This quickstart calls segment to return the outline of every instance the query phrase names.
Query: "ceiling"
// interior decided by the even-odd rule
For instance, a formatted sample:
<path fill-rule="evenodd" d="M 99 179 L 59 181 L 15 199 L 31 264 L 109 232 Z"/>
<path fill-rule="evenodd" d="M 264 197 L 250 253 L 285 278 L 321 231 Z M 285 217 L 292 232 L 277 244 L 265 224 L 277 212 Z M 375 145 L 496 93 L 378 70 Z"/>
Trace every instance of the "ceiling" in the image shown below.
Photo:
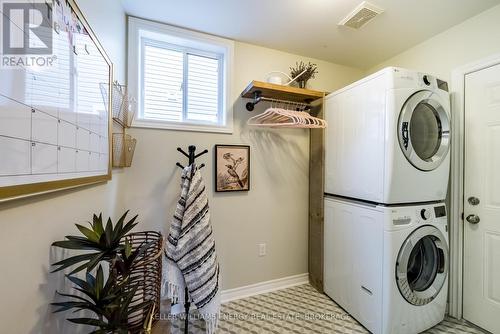
<path fill-rule="evenodd" d="M 177 0 L 122 0 L 124 8 L 128 14 L 254 44 L 364 69 L 369 68 L 495 5 L 500 4 L 500 0 L 376 0 L 369 1 L 386 11 L 358 31 L 336 25 L 363 0 Z"/>

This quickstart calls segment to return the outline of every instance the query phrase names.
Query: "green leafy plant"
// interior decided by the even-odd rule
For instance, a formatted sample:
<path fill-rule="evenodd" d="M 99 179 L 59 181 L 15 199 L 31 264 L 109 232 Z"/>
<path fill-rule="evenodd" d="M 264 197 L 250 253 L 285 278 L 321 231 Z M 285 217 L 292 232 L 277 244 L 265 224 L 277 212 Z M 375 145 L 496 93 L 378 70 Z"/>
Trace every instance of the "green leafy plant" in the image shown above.
<path fill-rule="evenodd" d="M 67 249 L 95 251 L 96 252 L 73 256 L 53 264 L 55 266 L 60 266 L 52 272 L 59 271 L 82 262 L 84 263 L 75 268 L 70 274 L 84 270 L 91 271 L 101 261 L 109 261 L 115 259 L 118 253 L 124 250 L 125 245 L 122 240 L 137 224 L 136 220 L 138 216 L 137 215 L 124 224 L 125 219 L 129 211 L 122 215 L 114 227 L 109 217 L 104 229 L 102 215 L 97 216 L 94 214 L 92 223 L 89 222 L 90 228 L 75 224 L 83 236 L 66 236 L 66 240 L 54 242 L 52 245 L 58 247 Z"/>
<path fill-rule="evenodd" d="M 97 315 L 97 318 L 90 318 L 86 317 L 78 318 L 70 318 L 68 321 L 78 324 L 88 325 L 100 328 L 90 333 L 128 333 L 127 324 L 129 315 L 143 307 L 145 303 L 131 306 L 131 303 L 137 288 L 127 289 L 127 280 L 116 282 L 110 275 L 104 283 L 104 273 L 101 265 L 99 264 L 95 278 L 91 273 L 86 273 L 86 281 L 73 276 L 68 276 L 68 279 L 76 285 L 75 290 L 79 291 L 84 296 L 73 294 L 67 294 L 59 293 L 59 295 L 70 298 L 70 301 L 51 303 L 58 308 L 55 312 L 61 312 L 73 309 L 90 311 Z"/>
<path fill-rule="evenodd" d="M 93 220 L 89 227 L 75 224 L 83 236 L 65 236 L 66 240 L 55 242 L 51 245 L 65 249 L 87 251 L 87 253 L 69 257 L 53 264 L 55 272 L 75 266 L 73 270 L 65 277 L 75 285 L 74 289 L 80 294 L 66 294 L 57 292 L 60 296 L 70 298 L 66 301 L 51 303 L 58 308 L 53 312 L 61 312 L 71 310 L 75 312 L 85 310 L 94 314 L 94 318 L 84 317 L 67 319 L 71 322 L 92 326 L 98 328 L 90 333 L 104 334 L 109 333 L 128 333 L 127 324 L 130 315 L 152 303 L 148 301 L 140 303 L 132 302 L 138 287 L 131 284 L 129 278 L 131 273 L 140 261 L 146 251 L 155 242 L 143 243 L 134 250 L 127 237 L 128 233 L 137 225 L 137 215 L 126 222 L 127 210 L 114 225 L 109 217 L 104 227 L 102 215 L 93 215 Z M 101 262 L 108 262 L 109 271 L 106 280 Z M 75 276 L 78 272 L 85 271 L 85 281 Z M 97 267 L 95 277 L 91 272 Z"/>

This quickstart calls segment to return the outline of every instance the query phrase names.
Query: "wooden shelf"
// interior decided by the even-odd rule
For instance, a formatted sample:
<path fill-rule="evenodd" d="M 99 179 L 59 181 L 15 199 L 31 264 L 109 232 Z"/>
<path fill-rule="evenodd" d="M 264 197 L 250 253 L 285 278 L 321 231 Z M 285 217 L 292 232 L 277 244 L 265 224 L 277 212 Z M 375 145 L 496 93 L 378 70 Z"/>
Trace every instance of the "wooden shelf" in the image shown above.
<path fill-rule="evenodd" d="M 325 94 L 324 92 L 281 85 L 274 84 L 258 81 L 252 81 L 244 90 L 240 95 L 244 98 L 255 98 L 255 92 L 260 92 L 261 97 L 304 103 L 310 103 L 316 100 L 323 98 Z"/>

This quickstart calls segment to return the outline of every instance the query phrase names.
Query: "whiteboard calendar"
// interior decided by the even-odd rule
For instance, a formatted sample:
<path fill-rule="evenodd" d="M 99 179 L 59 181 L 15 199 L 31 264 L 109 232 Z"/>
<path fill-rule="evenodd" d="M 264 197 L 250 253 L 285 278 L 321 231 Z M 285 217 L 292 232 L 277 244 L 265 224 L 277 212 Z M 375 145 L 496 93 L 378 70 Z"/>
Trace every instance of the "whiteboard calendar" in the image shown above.
<path fill-rule="evenodd" d="M 110 121 L 109 108 L 112 65 L 73 1 L 54 1 L 48 7 L 48 12 L 30 12 L 29 17 L 35 20 L 37 15 L 45 15 L 50 24 L 33 33 L 26 24 L 21 24 L 12 17 L 4 16 L 9 26 L 11 38 L 18 35 L 17 45 L 29 41 L 30 47 L 50 44 L 50 51 L 45 54 L 19 55 L 7 55 L 2 51 L 2 65 L 0 69 L 0 200 L 30 194 L 110 180 Z M 1 41 L 5 51 L 6 41 Z M 16 63 L 9 63 L 13 58 Z"/>

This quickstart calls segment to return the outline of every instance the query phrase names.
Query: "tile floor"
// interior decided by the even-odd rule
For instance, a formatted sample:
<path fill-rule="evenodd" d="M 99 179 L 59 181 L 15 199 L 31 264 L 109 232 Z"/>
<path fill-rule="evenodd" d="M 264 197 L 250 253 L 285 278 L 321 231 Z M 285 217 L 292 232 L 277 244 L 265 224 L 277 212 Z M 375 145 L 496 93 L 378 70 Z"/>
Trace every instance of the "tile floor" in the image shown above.
<path fill-rule="evenodd" d="M 369 333 L 365 329 L 325 295 L 319 293 L 311 286 L 307 284 L 232 302 L 222 305 L 221 320 L 217 334 L 241 334 L 245 333 L 258 334 L 268 333 L 277 334 L 285 333 L 298 334 L 336 333 L 341 334 Z M 424 333 L 429 334 L 450 333 L 457 334 L 483 334 L 484 332 L 472 327 L 465 323 L 451 318 L 447 319 L 437 326 Z M 204 328 L 203 321 L 193 319 L 190 324 L 190 334 L 204 334 Z M 171 334 L 183 334 L 183 322 L 179 319 L 172 323 Z"/>

